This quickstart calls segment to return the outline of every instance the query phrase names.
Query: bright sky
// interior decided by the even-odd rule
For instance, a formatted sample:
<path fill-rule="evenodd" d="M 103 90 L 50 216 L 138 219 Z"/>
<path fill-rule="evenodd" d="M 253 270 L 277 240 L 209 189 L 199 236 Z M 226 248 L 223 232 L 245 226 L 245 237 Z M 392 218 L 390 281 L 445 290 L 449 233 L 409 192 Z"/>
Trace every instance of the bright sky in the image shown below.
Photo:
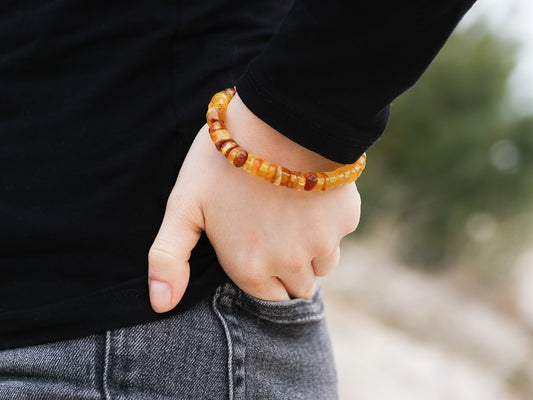
<path fill-rule="evenodd" d="M 493 29 L 503 35 L 515 38 L 519 41 L 520 45 L 517 67 L 513 73 L 509 83 L 512 96 L 518 107 L 526 112 L 533 113 L 533 0 L 478 0 L 470 11 L 460 24 L 466 26 L 481 17 L 486 18 Z"/>

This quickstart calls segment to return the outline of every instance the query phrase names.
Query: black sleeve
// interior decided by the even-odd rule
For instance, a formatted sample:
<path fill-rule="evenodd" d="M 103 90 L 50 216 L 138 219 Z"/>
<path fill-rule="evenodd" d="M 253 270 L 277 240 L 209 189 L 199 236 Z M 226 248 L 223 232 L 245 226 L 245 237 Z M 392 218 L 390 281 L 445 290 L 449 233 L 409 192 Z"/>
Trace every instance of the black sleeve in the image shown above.
<path fill-rule="evenodd" d="M 389 116 L 390 103 L 416 82 L 441 48 L 457 24 L 475 0 L 366 0 L 296 0 L 292 8 L 267 46 L 250 64 L 238 82 L 237 89 L 245 104 L 260 118 L 292 140 L 332 160 L 343 163 L 352 163 L 377 140 L 384 130 Z"/>

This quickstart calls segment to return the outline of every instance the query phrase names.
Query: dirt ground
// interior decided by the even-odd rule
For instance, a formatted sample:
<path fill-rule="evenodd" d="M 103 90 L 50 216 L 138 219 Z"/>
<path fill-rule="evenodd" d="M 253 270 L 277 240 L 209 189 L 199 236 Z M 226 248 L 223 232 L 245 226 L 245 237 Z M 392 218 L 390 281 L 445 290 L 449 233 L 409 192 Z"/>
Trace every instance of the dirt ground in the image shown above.
<path fill-rule="evenodd" d="M 482 299 L 458 287 L 445 278 L 432 277 L 398 265 L 383 254 L 369 251 L 367 247 L 348 240 L 342 242 L 342 255 L 339 267 L 330 275 L 321 281 L 338 371 L 341 400 L 524 400 L 533 398 L 533 331 L 522 319 L 498 309 Z"/>

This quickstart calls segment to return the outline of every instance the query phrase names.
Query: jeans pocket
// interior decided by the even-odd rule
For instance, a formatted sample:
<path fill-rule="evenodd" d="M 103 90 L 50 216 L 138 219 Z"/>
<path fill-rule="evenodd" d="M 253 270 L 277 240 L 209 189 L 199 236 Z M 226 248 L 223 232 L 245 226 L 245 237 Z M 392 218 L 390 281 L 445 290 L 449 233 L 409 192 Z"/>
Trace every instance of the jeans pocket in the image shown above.
<path fill-rule="evenodd" d="M 238 288 L 236 288 L 238 296 L 235 300 L 236 305 L 251 314 L 263 320 L 282 325 L 301 325 L 310 324 L 320 321 L 324 318 L 324 309 L 321 295 L 319 287 L 311 299 L 307 299 L 297 298 L 286 301 L 269 301 L 257 298 L 252 296 Z"/>
<path fill-rule="evenodd" d="M 228 283 L 218 289 L 213 306 L 226 332 L 228 344 L 230 393 L 232 399 L 265 399 L 316 400 L 336 399 L 336 378 L 332 352 L 326 325 L 323 304 L 319 288 L 311 299 L 294 299 L 287 301 L 268 301 L 256 298 L 244 292 L 232 283 Z"/>
<path fill-rule="evenodd" d="M 219 299 L 223 308 L 237 318 L 245 320 L 256 325 L 265 332 L 273 331 L 277 335 L 299 336 L 305 334 L 316 325 L 324 320 L 325 313 L 319 286 L 311 299 L 306 299 L 298 298 L 285 301 L 269 301 L 257 298 L 245 292 L 232 283 L 227 283 L 219 289 L 220 296 Z"/>

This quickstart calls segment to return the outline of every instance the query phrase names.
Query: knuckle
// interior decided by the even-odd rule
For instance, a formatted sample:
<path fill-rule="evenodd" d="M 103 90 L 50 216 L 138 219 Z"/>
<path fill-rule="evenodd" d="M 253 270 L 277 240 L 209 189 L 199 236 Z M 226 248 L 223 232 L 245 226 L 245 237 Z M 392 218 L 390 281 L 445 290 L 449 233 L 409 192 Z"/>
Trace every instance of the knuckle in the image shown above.
<path fill-rule="evenodd" d="M 265 272 L 263 267 L 259 265 L 250 265 L 244 270 L 246 271 L 242 278 L 245 282 L 247 287 L 253 290 L 260 289 L 265 283 L 266 277 Z"/>
<path fill-rule="evenodd" d="M 330 237 L 323 237 L 316 241 L 315 242 L 313 248 L 313 252 L 314 256 L 318 256 L 327 255 L 331 253 L 335 248 L 337 242 L 338 244 L 338 240 L 333 240 L 332 234 L 328 236 Z"/>
<path fill-rule="evenodd" d="M 294 259 L 287 262 L 286 261 L 285 267 L 284 269 L 291 274 L 293 274 L 298 275 L 303 273 L 306 269 L 309 263 L 299 259 Z"/>

